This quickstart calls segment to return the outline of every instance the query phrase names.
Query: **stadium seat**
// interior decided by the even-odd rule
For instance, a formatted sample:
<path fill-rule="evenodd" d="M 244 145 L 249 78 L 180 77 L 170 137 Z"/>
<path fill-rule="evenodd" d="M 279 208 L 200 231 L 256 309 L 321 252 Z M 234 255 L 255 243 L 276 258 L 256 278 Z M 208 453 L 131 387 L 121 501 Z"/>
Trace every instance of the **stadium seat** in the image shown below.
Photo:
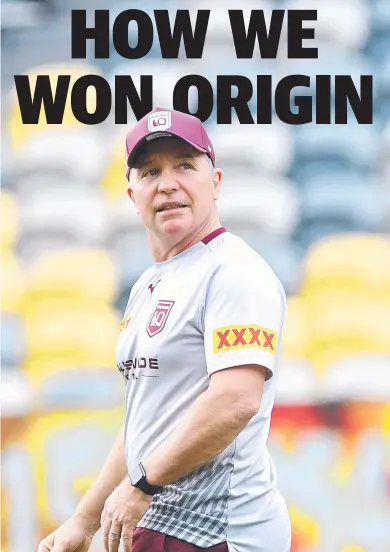
<path fill-rule="evenodd" d="M 107 9 L 107 3 L 103 0 L 68 0 L 66 6 L 65 6 L 61 0 L 50 0 L 54 10 L 58 13 L 69 14 L 69 10 L 81 9 L 85 9 L 89 16 L 92 10 L 101 9 Z M 138 2 L 135 0 L 132 1 L 136 4 Z M 115 2 L 117 8 L 118 3 L 119 2 Z M 148 4 L 148 0 L 144 3 Z"/>
<path fill-rule="evenodd" d="M 390 300 L 390 241 L 384 236 L 360 233 L 352 233 L 327 238 L 314 244 L 308 252 L 304 262 L 304 269 L 301 293 L 307 297 L 312 297 L 327 291 L 339 291 L 346 295 L 353 295 L 359 297 L 367 296 L 385 300 Z"/>
<path fill-rule="evenodd" d="M 257 252 L 261 254 L 265 261 L 269 264 L 283 284 L 285 290 L 288 295 L 293 294 L 297 291 L 299 268 L 301 260 L 301 251 L 295 244 L 288 240 L 274 238 L 267 233 L 262 235 L 256 234 L 251 244 Z"/>
<path fill-rule="evenodd" d="M 26 289 L 26 281 L 24 272 L 19 260 L 11 253 L 6 254 L 2 254 L 2 268 L 1 287 L 2 309 L 2 313 L 17 314 L 21 311 L 24 302 Z"/>
<path fill-rule="evenodd" d="M 124 198 L 116 203 L 110 210 L 111 226 L 108 241 L 108 246 L 110 250 L 116 248 L 118 243 L 121 244 L 125 241 L 134 248 L 140 243 L 142 247 L 146 244 L 146 232 L 135 206 L 127 194 L 126 194 Z"/>
<path fill-rule="evenodd" d="M 389 49 L 389 54 L 385 60 L 378 65 L 376 80 L 375 79 L 376 85 L 374 92 L 374 109 L 376 120 L 382 122 L 383 126 L 390 120 L 390 47 Z"/>
<path fill-rule="evenodd" d="M 306 303 L 302 297 L 297 295 L 288 297 L 286 316 L 283 332 L 282 351 L 283 362 L 289 362 L 293 361 L 299 363 L 307 362 L 309 357 L 309 353 L 311 326 L 311 321 L 307 309 Z"/>
<path fill-rule="evenodd" d="M 19 242 L 16 251 L 18 257 L 27 270 L 39 258 L 43 255 L 45 255 L 68 249 L 71 247 L 77 247 L 81 244 L 71 242 L 69 235 L 62 234 L 52 235 L 36 234 L 31 236 L 25 235 Z"/>
<path fill-rule="evenodd" d="M 12 176 L 12 190 L 19 196 L 27 193 L 31 195 L 36 190 L 43 190 L 66 189 L 80 187 L 84 185 L 78 178 L 71 179 L 68 175 L 59 173 L 58 171 L 42 170 L 29 174 L 19 174 L 15 180 Z"/>
<path fill-rule="evenodd" d="M 311 79 L 311 92 L 307 91 L 306 94 L 315 94 L 316 75 L 331 75 L 331 91 L 332 97 L 334 97 L 335 87 L 335 81 L 334 77 L 337 75 L 350 75 L 358 91 L 360 88 L 360 76 L 366 74 L 371 74 L 373 67 L 373 63 L 371 59 L 364 56 L 362 53 L 349 50 L 341 50 L 330 45 L 322 50 L 318 47 L 319 53 L 319 57 L 314 59 L 297 59 L 293 58 L 282 61 L 278 72 L 279 78 L 293 74 L 299 74 L 308 75 Z M 304 89 L 298 89 L 301 95 Z"/>
<path fill-rule="evenodd" d="M 47 6 L 47 0 L 39 0 L 35 2 L 11 1 L 9 0 L 3 3 L 2 10 L 1 30 L 3 34 L 8 31 L 23 28 L 36 28 L 42 24 L 43 8 Z"/>
<path fill-rule="evenodd" d="M 153 108 L 160 107 L 173 108 L 173 92 L 176 84 L 181 78 L 193 73 L 197 73 L 198 63 L 195 61 L 152 59 L 122 62 L 114 66 L 108 76 L 111 88 L 115 90 L 115 76 L 122 75 L 130 75 L 137 90 L 140 90 L 140 77 L 144 75 L 149 75 L 153 76 Z M 189 108 L 191 112 L 195 111 L 194 107 L 198 97 L 194 91 L 190 91 L 189 98 Z M 132 124 L 135 119 L 134 113 L 128 105 L 128 123 Z"/>
<path fill-rule="evenodd" d="M 371 353 L 366 355 L 356 355 L 336 362 L 330 366 L 326 372 L 321 388 L 323 397 L 329 400 L 350 401 L 387 402 L 390 395 L 390 355 L 385 356 L 377 355 Z"/>
<path fill-rule="evenodd" d="M 352 121 L 347 125 L 318 125 L 312 124 L 304 125 L 297 131 L 296 140 L 296 156 L 292 171 L 293 177 L 297 182 L 302 183 L 316 175 L 340 171 L 351 172 L 363 172 L 367 173 L 375 169 L 379 160 L 380 148 L 380 136 L 373 127 L 365 125 L 359 125 Z"/>
<path fill-rule="evenodd" d="M 1 231 L 1 254 L 7 254 L 15 246 L 19 237 L 20 226 L 19 223 L 19 214 L 18 197 L 13 193 L 7 192 L 3 190 L 0 197 L 0 209 Z"/>
<path fill-rule="evenodd" d="M 238 121 L 229 126 L 229 131 L 222 125 L 209 127 L 210 136 L 216 153 L 216 164 L 224 169 L 225 164 L 232 164 L 260 175 L 264 173 L 277 175 L 287 173 L 293 158 L 293 147 L 292 134 L 288 127 L 278 123 L 267 126 L 249 125 L 241 125 Z M 236 144 L 240 144 L 239 149 Z"/>
<path fill-rule="evenodd" d="M 128 3 L 123 0 L 120 0 L 110 5 L 110 20 L 111 24 L 110 29 L 110 55 L 108 59 L 96 59 L 92 41 L 87 51 L 88 59 L 98 64 L 101 70 L 108 74 L 115 74 L 114 67 L 122 63 L 124 59 L 116 50 L 114 46 L 112 32 L 112 26 L 115 19 L 121 12 L 129 9 Z M 157 28 L 153 11 L 155 9 L 161 9 L 161 5 L 151 0 L 132 0 L 131 9 L 139 9 L 147 13 L 151 19 L 153 26 L 154 39 L 151 49 L 142 59 L 141 63 L 146 60 L 148 61 L 156 60 L 161 61 L 162 57 Z M 136 25 L 131 25 L 129 28 L 129 44 L 133 45 L 137 44 L 137 36 Z M 93 10 L 98 9 L 94 5 L 90 7 L 88 15 L 92 25 L 93 21 Z M 103 9 L 107 9 L 107 3 L 103 0 L 98 0 L 103 5 Z M 169 10 L 170 19 L 172 24 L 172 17 L 171 10 Z M 139 63 L 139 60 L 133 60 L 129 63 Z M 182 48 L 179 53 L 181 58 L 183 56 Z M 125 74 L 129 74 L 128 70 Z M 55 1 L 62 2 L 60 0 Z M 169 1 L 171 6 L 171 0 Z"/>
<path fill-rule="evenodd" d="M 339 49 L 344 48 L 344 49 L 359 50 L 363 49 L 369 37 L 370 29 L 370 7 L 368 2 L 364 0 L 345 0 L 342 4 L 326 0 L 316 0 L 315 8 L 318 14 L 315 26 L 316 31 L 315 36 L 316 40 L 326 40 L 331 44 L 336 42 Z M 287 9 L 312 9 L 313 7 L 311 0 L 291 0 L 287 2 Z"/>
<path fill-rule="evenodd" d="M 386 300 L 357 295 L 353 296 L 335 291 L 333 294 L 330 290 L 325 295 L 310 298 L 309 311 L 311 318 L 311 334 L 309 358 L 318 371 L 320 375 L 324 374 L 331 364 L 339 360 L 345 359 L 353 355 L 365 354 L 373 356 L 390 356 L 390 334 L 388 330 L 390 323 L 390 300 Z"/>
<path fill-rule="evenodd" d="M 101 178 L 106 162 L 106 146 L 108 135 L 103 136 L 95 127 L 69 128 L 64 128 L 31 135 L 25 141 L 11 159 L 10 169 L 15 179 L 28 175 L 32 175 L 46 172 L 64 178 L 68 178 L 70 189 L 79 183 L 85 183 L 96 187 L 96 181 Z"/>
<path fill-rule="evenodd" d="M 241 226 L 256 228 L 268 234 L 282 236 L 290 236 L 294 231 L 298 222 L 299 212 L 299 199 L 295 189 L 288 180 L 263 177 L 257 178 L 251 178 L 245 177 L 245 183 L 241 183 L 237 175 L 230 175 L 225 171 L 225 182 L 218 203 L 221 220 L 230 230 Z M 250 197 L 251 207 L 247 204 Z"/>
<path fill-rule="evenodd" d="M 26 299 L 26 307 L 27 311 L 37 301 L 48 299 L 64 299 L 74 301 L 80 304 L 88 304 L 96 306 L 109 304 L 113 299 L 116 293 L 117 279 L 116 269 L 109 255 L 103 250 L 88 248 L 76 248 L 49 252 L 38 257 L 29 269 L 27 274 L 28 282 L 28 289 Z"/>
<path fill-rule="evenodd" d="M 313 176 L 312 180 L 306 181 L 304 186 L 301 205 L 302 225 L 308 225 L 317 223 L 340 223 L 340 227 L 348 228 L 361 231 L 381 231 L 385 222 L 385 187 L 381 183 L 363 176 L 345 173 L 330 173 L 325 175 Z"/>
<path fill-rule="evenodd" d="M 390 190 L 388 190 L 385 200 L 386 210 L 386 223 L 385 230 L 389 235 L 390 231 Z M 386 177 L 390 179 L 390 163 L 388 163 L 386 170 Z"/>
<path fill-rule="evenodd" d="M 101 181 L 101 186 L 106 198 L 109 203 L 114 204 L 118 201 L 126 201 L 128 198 L 126 191 L 127 182 L 125 177 L 126 165 L 125 142 L 126 144 L 126 131 L 119 134 L 115 139 L 113 143 L 103 177 Z M 132 128 L 129 124 L 126 130 Z"/>
<path fill-rule="evenodd" d="M 222 61 L 226 62 L 226 59 L 236 59 L 236 53 L 233 40 L 228 10 L 238 8 L 237 3 L 231 0 L 219 5 L 216 3 L 210 13 L 207 35 L 205 43 L 204 54 L 201 59 L 207 63 L 215 61 Z M 267 0 L 245 0 L 240 3 L 239 9 L 243 9 L 245 22 L 247 25 L 250 11 L 254 9 L 263 9 L 266 16 L 266 20 L 269 20 L 272 7 L 272 3 Z M 210 9 L 210 4 L 206 0 L 202 0 L 197 6 L 197 10 L 206 9 Z M 219 74 L 233 74 L 222 72 L 218 71 Z"/>
<path fill-rule="evenodd" d="M 321 220 L 315 221 L 302 221 L 296 230 L 293 236 L 294 241 L 301 249 L 306 251 L 316 243 L 324 239 L 331 238 L 338 235 L 354 233 L 356 231 L 351 229 L 350 225 L 343 221 L 327 221 Z"/>
<path fill-rule="evenodd" d="M 22 17 L 18 16 L 18 27 L 2 34 L 3 61 L 2 66 L 2 76 L 6 77 L 2 90 L 7 94 L 14 86 L 14 75 L 23 74 L 31 68 L 40 65 L 67 63 L 71 62 L 71 34 L 69 30 L 70 19 L 68 13 L 66 17 L 58 18 L 42 19 L 44 15 L 41 11 L 39 27 L 29 24 L 28 8 L 26 9 L 26 5 L 37 4 L 28 0 L 27 2 L 17 2 L 25 8 L 25 13 Z"/>
<path fill-rule="evenodd" d="M 124 381 L 119 371 L 113 365 L 109 367 L 91 366 L 80 366 L 74 363 L 74 359 L 70 358 L 68 362 L 64 359 L 46 357 L 42 360 L 35 360 L 25 365 L 25 371 L 32 390 L 37 398 L 38 406 L 48 410 L 83 408 L 114 408 L 123 401 Z"/>
<path fill-rule="evenodd" d="M 19 316 L 11 314 L 7 314 L 3 312 L 1 316 L 1 367 L 11 366 L 15 367 L 20 366 L 24 358 L 25 350 L 23 321 Z"/>
<path fill-rule="evenodd" d="M 372 3 L 371 28 L 371 33 L 370 40 L 367 46 L 366 52 L 371 56 L 373 60 L 380 60 L 389 55 L 390 47 L 390 7 L 387 0 L 377 0 Z"/>
<path fill-rule="evenodd" d="M 34 407 L 34 400 L 28 380 L 25 373 L 17 367 L 12 367 L 2 366 L 2 371 L 0 391 L 0 400 L 2 407 L 2 422 L 8 419 L 20 419 L 28 415 Z M 2 472 L 4 465 L 3 461 L 6 439 L 2 431 Z M 2 503 L 2 513 L 1 520 L 3 523 L 4 510 Z M 2 475 L 4 482 L 4 475 Z"/>
<path fill-rule="evenodd" d="M 206 40 L 202 57 L 202 60 L 208 63 L 215 59 L 223 59 L 223 56 L 231 58 L 235 58 L 235 52 L 234 45 L 232 38 L 230 23 L 227 9 L 222 9 L 216 5 L 215 9 L 211 10 L 209 20 Z M 198 5 L 198 10 L 210 9 L 210 5 L 205 1 L 201 1 Z"/>
<path fill-rule="evenodd" d="M 318 384 L 313 367 L 307 362 L 303 360 L 282 360 L 280 370 L 281 376 L 278 378 L 275 402 L 284 406 L 288 405 L 303 404 L 310 404 L 315 401 L 319 395 Z"/>
<path fill-rule="evenodd" d="M 42 364 L 38 361 L 53 360 L 52 366 L 59 365 L 61 360 L 68 367 L 74 366 L 81 368 L 96 367 L 107 368 L 115 366 L 115 350 L 119 333 L 120 317 L 111 307 L 102 305 L 86 305 L 78 303 L 63 304 L 58 308 L 54 308 L 55 304 L 42 302 L 37 304 L 25 314 L 26 356 L 24 368 L 30 372 L 32 367 L 40 367 L 45 366 L 50 370 L 48 363 Z M 48 375 L 42 373 L 42 377 Z"/>
<path fill-rule="evenodd" d="M 383 132 L 382 136 L 384 145 L 385 153 L 386 155 L 389 151 L 390 153 L 390 118 L 389 121 L 386 122 L 386 125 L 383 131 Z"/>
<path fill-rule="evenodd" d="M 21 245 L 23 247 L 23 241 L 27 239 L 30 243 L 35 239 L 39 239 L 49 235 L 51 239 L 58 237 L 59 241 L 63 238 L 72 244 L 89 245 L 97 245 L 104 244 L 110 229 L 110 216 L 104 196 L 97 188 L 81 187 L 69 188 L 26 190 L 20 195 Z"/>
<path fill-rule="evenodd" d="M 19 104 L 15 89 L 10 93 L 7 104 L 8 114 L 6 123 L 11 145 L 15 152 L 32 136 L 45 131 L 64 130 L 70 127 L 82 128 L 86 126 L 78 122 L 74 116 L 71 104 L 71 96 L 69 93 L 65 107 L 63 121 L 60 125 L 47 124 L 46 117 L 43 109 L 41 112 L 38 124 L 23 124 L 21 116 Z M 30 86 L 34 89 L 37 76 L 42 74 L 49 75 L 52 90 L 56 87 L 57 81 L 59 75 L 71 75 L 69 90 L 71 90 L 75 81 L 79 78 L 88 74 L 100 74 L 97 66 L 80 63 L 72 63 L 57 65 L 41 65 L 30 69 L 27 73 L 30 80 Z M 87 94 L 87 107 L 88 111 L 93 112 L 96 106 L 96 95 L 91 87 Z"/>
<path fill-rule="evenodd" d="M 117 239 L 111 250 L 111 253 L 118 271 L 118 275 L 119 283 L 117 289 L 116 304 L 121 311 L 124 303 L 127 302 L 129 293 L 132 286 L 145 270 L 152 266 L 153 260 L 148 244 L 144 236 L 139 236 L 139 238 L 122 236 L 122 239 L 118 234 Z"/>
<path fill-rule="evenodd" d="M 82 496 L 78 491 L 79 481 L 90 477 L 95 480 L 121 427 L 124 417 L 124 409 L 122 404 L 113 408 L 81 408 L 38 413 L 29 418 L 28 431 L 23 433 L 19 438 L 20 445 L 29 461 L 28 465 L 35 475 L 34 479 L 33 494 L 34 513 L 40 521 L 39 527 L 56 528 L 68 518 L 69 512 L 73 512 Z M 93 550 L 97 552 L 98 548 L 91 548 Z"/>
<path fill-rule="evenodd" d="M 122 235 L 122 240 L 119 236 L 111 251 L 111 253 L 117 267 L 119 275 L 119 283 L 117 288 L 117 292 L 114 305 L 118 312 L 123 313 L 128 301 L 130 292 L 132 287 L 142 274 L 153 265 L 153 258 L 150 252 L 149 246 L 143 236 L 139 239 L 132 239 Z"/>
<path fill-rule="evenodd" d="M 215 47 L 210 53 L 215 58 L 202 66 L 200 74 L 208 80 L 212 87 L 214 94 L 214 103 L 213 110 L 207 122 L 209 125 L 218 123 L 218 111 L 217 107 L 218 91 L 218 76 L 235 76 L 244 77 L 250 81 L 252 86 L 252 92 L 247 101 L 248 107 L 253 120 L 256 122 L 257 116 L 257 97 L 261 95 L 261 88 L 257 89 L 257 75 L 266 74 L 272 74 L 275 70 L 275 60 L 260 59 L 259 54 L 255 53 L 253 59 L 237 59 L 234 55 L 230 58 L 222 53 L 220 55 Z M 226 87 L 226 83 L 224 89 L 234 99 L 238 94 L 238 89 L 236 85 L 232 85 L 230 90 Z M 235 108 L 231 109 L 231 123 L 228 122 L 229 125 L 238 120 Z M 230 126 L 224 125 L 219 128 L 227 130 Z M 220 100 L 220 107 L 224 107 L 223 101 Z M 252 125 L 245 125 L 245 128 L 250 129 Z M 260 132 L 260 126 L 258 126 L 256 131 Z M 214 69 L 218 65 L 218 72 Z M 221 60 L 218 55 L 223 56 Z M 255 56 L 259 56 L 257 60 Z"/>

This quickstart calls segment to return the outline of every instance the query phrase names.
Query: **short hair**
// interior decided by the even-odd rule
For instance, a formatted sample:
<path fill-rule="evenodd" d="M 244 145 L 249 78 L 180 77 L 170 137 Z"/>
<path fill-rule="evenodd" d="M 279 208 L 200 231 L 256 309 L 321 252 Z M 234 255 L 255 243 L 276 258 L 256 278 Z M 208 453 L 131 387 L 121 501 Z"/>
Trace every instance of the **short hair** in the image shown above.
<path fill-rule="evenodd" d="M 207 157 L 207 159 L 210 171 L 212 174 L 214 171 L 214 166 L 212 161 L 210 157 L 207 153 L 203 154 Z"/>

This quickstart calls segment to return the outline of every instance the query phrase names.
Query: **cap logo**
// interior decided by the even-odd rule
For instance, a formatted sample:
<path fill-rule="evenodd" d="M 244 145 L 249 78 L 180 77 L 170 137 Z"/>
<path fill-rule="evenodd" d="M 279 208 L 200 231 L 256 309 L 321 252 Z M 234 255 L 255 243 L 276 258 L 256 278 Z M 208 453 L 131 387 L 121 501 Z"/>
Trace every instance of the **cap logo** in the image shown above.
<path fill-rule="evenodd" d="M 163 131 L 171 127 L 171 113 L 167 111 L 162 111 L 158 112 L 152 113 L 148 115 L 148 128 L 149 132 L 159 131 Z"/>

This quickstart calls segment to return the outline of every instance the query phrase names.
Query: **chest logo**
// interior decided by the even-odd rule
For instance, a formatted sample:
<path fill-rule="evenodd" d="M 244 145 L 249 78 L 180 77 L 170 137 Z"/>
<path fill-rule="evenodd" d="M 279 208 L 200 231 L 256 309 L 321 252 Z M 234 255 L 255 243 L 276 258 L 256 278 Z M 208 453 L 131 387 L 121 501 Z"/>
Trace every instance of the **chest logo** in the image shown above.
<path fill-rule="evenodd" d="M 124 319 L 122 320 L 120 326 L 120 331 L 122 331 L 126 328 L 129 323 L 131 319 L 130 317 L 126 319 Z"/>
<path fill-rule="evenodd" d="M 147 327 L 147 332 L 150 338 L 159 333 L 164 329 L 167 319 L 172 308 L 174 304 L 174 301 L 166 300 L 159 300 L 156 305 L 148 322 Z"/>

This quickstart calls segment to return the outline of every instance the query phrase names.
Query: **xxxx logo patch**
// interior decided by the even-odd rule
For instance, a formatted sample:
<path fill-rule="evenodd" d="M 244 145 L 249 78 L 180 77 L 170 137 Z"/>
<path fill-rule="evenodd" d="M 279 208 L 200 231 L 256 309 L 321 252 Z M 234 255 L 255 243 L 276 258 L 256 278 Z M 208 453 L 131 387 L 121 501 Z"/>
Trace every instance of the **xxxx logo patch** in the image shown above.
<path fill-rule="evenodd" d="M 264 328 L 257 325 L 240 325 L 236 326 L 228 326 L 215 329 L 213 333 L 213 345 L 214 353 L 218 353 L 229 350 L 234 350 L 252 348 L 259 348 L 272 354 L 276 354 L 277 344 L 277 332 L 270 329 Z"/>

